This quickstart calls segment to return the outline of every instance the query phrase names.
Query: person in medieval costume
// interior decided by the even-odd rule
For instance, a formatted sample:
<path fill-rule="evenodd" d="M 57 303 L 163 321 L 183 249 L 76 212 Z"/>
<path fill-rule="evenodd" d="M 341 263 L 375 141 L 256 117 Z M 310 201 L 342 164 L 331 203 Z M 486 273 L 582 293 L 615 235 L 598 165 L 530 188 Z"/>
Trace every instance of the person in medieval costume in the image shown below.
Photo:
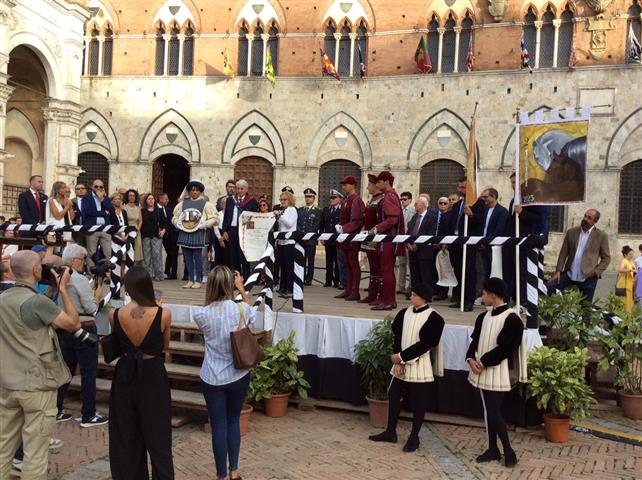
<path fill-rule="evenodd" d="M 363 242 L 360 249 L 365 252 L 368 260 L 370 275 L 367 296 L 363 299 L 359 300 L 358 303 L 364 303 L 375 306 L 381 302 L 381 283 L 380 258 L 377 243 Z M 376 226 L 378 214 L 379 203 L 383 197 L 383 193 L 379 191 L 376 185 L 377 181 L 377 176 L 373 174 L 368 174 L 368 182 L 367 189 L 371 196 L 365 208 L 363 230 L 368 231 Z"/>
<path fill-rule="evenodd" d="M 218 224 L 218 215 L 214 205 L 206 200 L 203 194 L 205 188 L 202 182 L 196 180 L 192 180 L 186 185 L 185 190 L 181 196 L 183 200 L 174 207 L 172 222 L 179 231 L 177 245 L 182 247 L 184 261 L 188 274 L 188 281 L 182 288 L 201 288 L 201 283 L 203 271 L 202 258 L 203 248 L 209 244 L 209 236 L 206 232 Z"/>

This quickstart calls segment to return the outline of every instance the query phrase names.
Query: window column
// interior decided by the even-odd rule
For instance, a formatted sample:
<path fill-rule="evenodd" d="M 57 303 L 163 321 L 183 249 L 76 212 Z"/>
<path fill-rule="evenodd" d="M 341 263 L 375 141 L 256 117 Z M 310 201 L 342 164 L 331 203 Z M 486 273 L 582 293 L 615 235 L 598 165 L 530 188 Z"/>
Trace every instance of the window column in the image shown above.
<path fill-rule="evenodd" d="M 103 49 L 105 37 L 102 35 L 97 36 L 98 42 L 98 69 L 97 76 L 102 76 L 103 72 Z"/>
<path fill-rule="evenodd" d="M 248 77 L 252 75 L 252 43 L 254 39 L 254 35 L 249 36 L 249 31 L 247 37 L 248 44 L 248 48 L 247 67 L 247 75 Z"/>
<path fill-rule="evenodd" d="M 164 34 L 162 35 L 164 42 L 164 57 L 163 76 L 167 76 L 168 75 L 169 53 L 169 41 L 172 35 L 168 34 Z"/>
<path fill-rule="evenodd" d="M 459 55 L 460 35 L 462 28 L 461 26 L 457 26 L 453 29 L 455 33 L 455 48 L 454 67 L 453 72 L 456 73 L 458 72 Z"/>
<path fill-rule="evenodd" d="M 541 31 L 543 24 L 543 23 L 540 19 L 539 21 L 535 21 L 534 23 L 536 30 L 536 36 L 535 59 L 535 63 L 534 67 L 535 69 L 539 68 L 540 56 Z"/>
<path fill-rule="evenodd" d="M 354 77 L 354 53 L 355 49 L 354 49 L 356 38 L 357 40 L 358 34 L 355 32 L 349 34 L 350 42 L 350 77 Z"/>
<path fill-rule="evenodd" d="M 335 69 L 338 74 L 339 70 L 339 60 L 340 46 L 340 42 L 342 35 L 340 32 L 335 32 L 333 35 L 335 39 L 335 54 L 334 63 Z"/>
<path fill-rule="evenodd" d="M 263 49 L 262 70 L 262 76 L 265 76 L 265 69 L 266 61 L 267 49 L 268 41 L 270 37 L 269 33 L 264 33 L 260 35 L 263 42 Z"/>
<path fill-rule="evenodd" d="M 178 35 L 179 44 L 178 65 L 178 71 L 177 75 L 182 77 L 183 73 L 183 69 L 184 55 L 183 48 L 185 37 L 186 36 L 182 33 Z"/>
<path fill-rule="evenodd" d="M 84 55 L 83 74 L 85 75 L 89 75 L 89 62 L 90 50 L 89 46 L 90 46 L 91 37 L 87 36 L 84 36 Z"/>
<path fill-rule="evenodd" d="M 443 40 L 445 32 L 445 28 L 441 27 L 437 29 L 437 31 L 439 35 L 439 49 L 438 64 L 437 73 L 441 73 L 442 69 L 443 46 Z"/>
<path fill-rule="evenodd" d="M 561 19 L 553 19 L 554 33 L 554 39 L 553 62 L 553 68 L 557 68 L 558 64 L 558 57 L 559 35 L 559 30 L 562 22 Z"/>

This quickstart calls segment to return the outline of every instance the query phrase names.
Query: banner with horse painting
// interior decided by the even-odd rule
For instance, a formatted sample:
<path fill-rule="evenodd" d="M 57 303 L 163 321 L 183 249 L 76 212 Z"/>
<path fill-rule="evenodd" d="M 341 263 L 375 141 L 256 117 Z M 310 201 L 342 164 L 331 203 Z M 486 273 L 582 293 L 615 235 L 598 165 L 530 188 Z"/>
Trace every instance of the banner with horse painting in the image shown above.
<path fill-rule="evenodd" d="M 517 129 L 516 175 L 516 192 L 520 192 L 521 205 L 561 205 L 585 202 L 586 190 L 587 144 L 590 115 L 589 109 L 579 109 L 569 108 L 564 111 L 554 110 L 546 112 L 538 111 L 531 115 L 527 113 L 520 114 Z"/>

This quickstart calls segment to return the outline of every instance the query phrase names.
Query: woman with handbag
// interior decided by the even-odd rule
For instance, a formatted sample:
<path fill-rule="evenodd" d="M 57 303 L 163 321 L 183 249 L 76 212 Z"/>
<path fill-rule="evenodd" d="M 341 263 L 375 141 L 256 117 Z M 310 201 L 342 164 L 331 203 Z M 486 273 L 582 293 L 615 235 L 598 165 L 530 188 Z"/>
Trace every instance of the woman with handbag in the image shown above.
<path fill-rule="evenodd" d="M 202 332 L 205 340 L 205 355 L 200 373 L 202 387 L 208 410 L 212 433 L 212 444 L 218 480 L 228 479 L 228 460 L 229 462 L 229 479 L 241 479 L 238 469 L 238 460 L 240 449 L 240 413 L 247 394 L 250 380 L 250 368 L 235 368 L 233 343 L 230 339 L 232 334 L 253 322 L 257 313 L 257 307 L 253 306 L 244 287 L 243 277 L 237 272 L 233 272 L 226 266 L 219 265 L 213 268 L 208 275 L 205 306 L 194 310 L 194 320 Z M 234 303 L 234 290 L 235 286 L 243 298 L 243 303 Z"/>
<path fill-rule="evenodd" d="M 633 261 L 634 252 L 631 246 L 625 245 L 622 249 L 623 258 L 618 268 L 618 278 L 616 284 L 616 295 L 623 298 L 625 310 L 630 314 L 632 311 L 634 299 L 633 293 L 636 271 L 635 265 Z"/>
<path fill-rule="evenodd" d="M 169 347 L 170 338 L 171 312 L 157 305 L 152 280 L 148 272 L 142 266 L 134 266 L 124 275 L 124 288 L 132 301 L 127 305 L 109 312 L 109 319 L 113 333 L 103 339 L 103 348 L 106 359 L 120 356 L 115 372 L 110 394 L 109 451 L 111 473 L 114 480 L 140 480 L 149 478 L 147 456 L 151 461 L 153 480 L 174 480 L 174 472 L 172 455 L 171 404 L 170 387 L 164 364 L 163 351 Z M 107 337 L 115 337 L 106 342 Z"/>

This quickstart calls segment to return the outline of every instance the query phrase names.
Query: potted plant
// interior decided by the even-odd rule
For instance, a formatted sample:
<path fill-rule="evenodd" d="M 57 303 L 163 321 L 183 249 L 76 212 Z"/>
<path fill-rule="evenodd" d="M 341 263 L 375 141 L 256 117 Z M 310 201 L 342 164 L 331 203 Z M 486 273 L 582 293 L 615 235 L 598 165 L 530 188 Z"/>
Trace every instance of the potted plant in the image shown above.
<path fill-rule="evenodd" d="M 575 347 L 572 351 L 564 351 L 546 346 L 532 350 L 528 358 L 528 369 L 529 373 L 528 390 L 530 397 L 534 397 L 538 408 L 543 411 L 546 437 L 549 442 L 564 443 L 568 441 L 570 425 L 570 419 L 580 419 L 588 416 L 590 407 L 594 402 L 591 389 L 584 381 L 583 373 L 588 361 L 587 349 Z"/>
<path fill-rule="evenodd" d="M 388 409 L 387 390 L 390 379 L 390 373 L 392 366 L 391 357 L 393 345 L 392 323 L 393 317 L 388 315 L 383 321 L 377 323 L 369 332 L 366 338 L 358 342 L 354 348 L 355 353 L 354 361 L 360 368 L 362 384 L 366 390 L 370 416 L 370 421 L 373 426 L 382 428 L 387 426 Z"/>
<path fill-rule="evenodd" d="M 642 419 L 642 310 L 636 305 L 630 314 L 623 309 L 618 298 L 611 296 L 605 308 L 614 314 L 611 318 L 613 323 L 597 330 L 595 335 L 602 348 L 603 357 L 599 367 L 605 370 L 613 366 L 616 372 L 614 383 L 619 388 L 618 395 L 620 404 L 626 417 L 638 420 Z"/>
<path fill-rule="evenodd" d="M 248 433 L 249 427 L 250 416 L 253 411 L 253 406 L 248 403 L 244 403 L 244 404 L 241 410 L 240 417 L 240 433 L 242 437 Z"/>
<path fill-rule="evenodd" d="M 577 288 L 572 288 L 563 292 L 557 292 L 548 296 L 541 296 L 538 303 L 538 313 L 541 320 L 546 324 L 546 344 L 562 350 L 572 350 L 575 346 L 586 347 L 590 340 L 594 324 L 593 305 L 584 298 L 582 293 Z"/>
<path fill-rule="evenodd" d="M 311 386 L 304 377 L 304 373 L 298 370 L 298 361 L 297 350 L 294 346 L 294 331 L 292 331 L 287 339 L 283 339 L 274 345 L 263 346 L 266 355 L 265 359 L 254 368 L 249 390 L 248 397 L 257 402 L 264 401 L 266 415 L 273 417 L 283 417 L 287 412 L 288 402 L 292 392 L 303 399 L 307 398 L 307 391 Z"/>

